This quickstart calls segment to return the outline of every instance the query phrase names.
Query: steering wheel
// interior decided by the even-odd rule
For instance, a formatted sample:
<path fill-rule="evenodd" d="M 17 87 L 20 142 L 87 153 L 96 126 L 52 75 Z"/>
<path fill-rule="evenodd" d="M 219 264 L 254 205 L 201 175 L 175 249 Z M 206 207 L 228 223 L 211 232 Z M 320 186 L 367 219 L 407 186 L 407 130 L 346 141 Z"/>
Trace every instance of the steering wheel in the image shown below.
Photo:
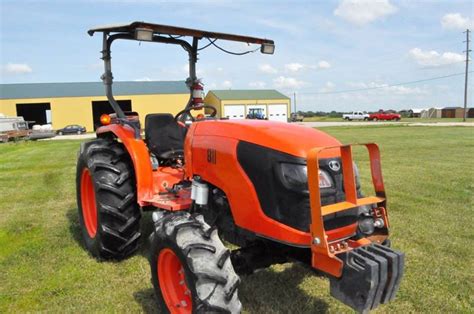
<path fill-rule="evenodd" d="M 206 109 L 210 109 L 212 110 L 212 114 L 211 112 L 210 117 L 215 117 L 217 113 L 217 109 L 212 106 L 206 105 L 201 105 L 203 106 L 199 106 L 191 107 L 187 108 L 177 113 L 174 118 L 177 123 L 183 115 L 186 115 L 190 117 L 191 121 L 195 122 L 193 121 L 197 120 L 190 114 L 191 111 L 196 110 Z"/>

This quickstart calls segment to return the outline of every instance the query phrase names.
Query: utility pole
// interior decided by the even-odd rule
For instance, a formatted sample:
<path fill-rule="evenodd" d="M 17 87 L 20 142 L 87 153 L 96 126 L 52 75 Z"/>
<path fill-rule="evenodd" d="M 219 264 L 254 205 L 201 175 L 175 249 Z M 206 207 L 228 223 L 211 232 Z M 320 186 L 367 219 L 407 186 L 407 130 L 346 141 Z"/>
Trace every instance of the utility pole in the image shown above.
<path fill-rule="evenodd" d="M 294 110 L 295 116 L 297 113 L 297 107 L 296 96 L 296 92 L 294 92 Z"/>
<path fill-rule="evenodd" d="M 463 33 L 466 33 L 466 49 L 465 54 L 466 52 L 465 69 L 465 82 L 464 99 L 464 103 L 463 122 L 467 121 L 466 120 L 467 114 L 467 100 L 468 80 L 468 72 L 469 58 L 469 54 L 471 50 L 469 49 L 470 37 L 469 39 L 470 30 L 468 29 Z"/>

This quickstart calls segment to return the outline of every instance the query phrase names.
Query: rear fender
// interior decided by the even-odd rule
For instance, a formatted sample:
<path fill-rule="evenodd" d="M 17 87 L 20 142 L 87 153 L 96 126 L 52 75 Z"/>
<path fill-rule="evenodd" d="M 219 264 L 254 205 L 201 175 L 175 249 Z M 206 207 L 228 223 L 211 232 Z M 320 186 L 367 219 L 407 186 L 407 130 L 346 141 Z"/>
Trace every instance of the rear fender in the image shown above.
<path fill-rule="evenodd" d="M 121 142 L 122 142 L 129 154 L 134 166 L 137 192 L 137 201 L 140 206 L 146 205 L 145 199 L 150 199 L 153 195 L 153 172 L 148 149 L 145 143 L 141 138 L 139 139 L 135 138 L 135 131 L 128 125 L 111 124 L 109 125 L 99 127 L 96 132 L 98 138 L 103 138 L 112 134 Z"/>

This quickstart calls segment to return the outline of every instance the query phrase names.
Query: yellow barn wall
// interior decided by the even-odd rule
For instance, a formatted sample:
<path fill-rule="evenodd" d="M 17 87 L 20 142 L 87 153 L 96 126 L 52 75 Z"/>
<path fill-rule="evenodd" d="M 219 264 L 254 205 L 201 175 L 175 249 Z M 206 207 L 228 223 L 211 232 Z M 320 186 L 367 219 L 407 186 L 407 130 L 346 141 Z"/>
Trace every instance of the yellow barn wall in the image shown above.
<path fill-rule="evenodd" d="M 92 100 L 96 101 L 97 100 L 99 101 L 107 99 L 104 97 L 91 98 L 89 97 L 76 97 L 72 98 L 55 98 L 51 100 L 51 105 L 52 125 L 53 129 L 59 129 L 71 124 L 77 124 L 85 126 L 88 132 L 93 131 Z"/>
<path fill-rule="evenodd" d="M 123 99 L 132 99 L 132 110 L 138 112 L 140 116 L 140 120 L 143 128 L 144 128 L 145 116 L 151 113 L 170 113 L 174 115 L 180 111 L 184 109 L 189 99 L 189 94 L 162 94 L 158 95 L 138 95 L 128 98 L 123 97 Z"/>
<path fill-rule="evenodd" d="M 222 108 L 221 110 L 220 100 L 212 93 L 208 93 L 205 98 L 203 102 L 207 105 L 213 106 L 217 111 L 217 117 L 221 117 Z M 207 110 L 206 113 L 208 113 Z"/>
<path fill-rule="evenodd" d="M 0 113 L 1 113 L 7 116 L 16 116 L 16 103 L 21 103 L 14 100 L 1 100 L 0 98 Z"/>
<path fill-rule="evenodd" d="M 103 101 L 107 100 L 105 96 L 96 96 L 94 97 L 74 97 L 52 98 L 9 99 L 0 99 L 0 113 L 10 116 L 16 116 L 16 104 L 50 103 L 51 107 L 52 125 L 53 129 L 58 129 L 70 124 L 77 124 L 84 125 L 88 131 L 93 131 L 92 101 Z M 138 95 L 116 96 L 116 100 L 131 100 L 132 104 L 132 110 L 139 113 L 142 127 L 144 127 L 145 116 L 150 113 L 168 113 L 175 114 L 184 108 L 189 98 L 189 94 L 158 94 L 156 95 Z M 241 104 L 287 104 L 288 112 L 288 116 L 290 116 L 290 99 L 236 100 L 229 100 L 221 101 L 210 92 L 205 98 L 204 102 L 215 107 L 218 111 L 217 115 L 219 118 L 224 111 L 224 105 Z"/>
<path fill-rule="evenodd" d="M 51 108 L 52 126 L 55 130 L 70 124 L 79 124 L 85 126 L 89 132 L 93 130 L 92 101 L 104 101 L 108 99 L 104 96 L 95 96 L 93 97 L 72 97 L 50 98 L 7 99 L 0 99 L 0 112 L 8 116 L 17 116 L 16 104 L 32 104 L 32 106 L 36 103 L 50 103 Z M 139 113 L 142 125 L 144 126 L 145 115 L 149 113 L 170 113 L 175 114 L 184 108 L 189 98 L 189 94 L 159 94 L 157 95 L 139 95 L 115 96 L 116 100 L 131 100 L 132 104 L 132 110 Z"/>

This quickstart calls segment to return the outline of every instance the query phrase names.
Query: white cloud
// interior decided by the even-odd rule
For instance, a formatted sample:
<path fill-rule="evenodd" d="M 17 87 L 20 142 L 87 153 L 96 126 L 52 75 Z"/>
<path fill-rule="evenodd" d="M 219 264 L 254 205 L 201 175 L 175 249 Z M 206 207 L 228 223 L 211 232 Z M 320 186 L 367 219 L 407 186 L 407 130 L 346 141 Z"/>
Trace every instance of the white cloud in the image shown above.
<path fill-rule="evenodd" d="M 138 78 L 133 81 L 152 81 L 152 79 L 148 77 L 141 77 L 143 78 Z"/>
<path fill-rule="evenodd" d="M 328 62 L 324 60 L 321 61 L 317 63 L 319 64 L 317 65 L 319 69 L 327 69 L 331 68 L 331 64 Z"/>
<path fill-rule="evenodd" d="M 275 68 L 269 64 L 263 64 L 259 65 L 259 71 L 263 73 L 270 74 L 274 74 L 278 72 L 276 68 Z"/>
<path fill-rule="evenodd" d="M 407 87 L 402 85 L 400 86 L 392 86 L 385 88 L 387 90 L 399 95 L 413 95 L 425 94 L 429 93 L 425 90 L 418 87 Z"/>
<path fill-rule="evenodd" d="M 440 53 L 434 50 L 428 51 L 424 51 L 419 48 L 414 48 L 409 51 L 409 56 L 419 64 L 425 66 L 438 66 L 450 64 L 464 61 L 464 55 L 452 52 L 448 52 Z"/>
<path fill-rule="evenodd" d="M 33 70 L 32 69 L 28 64 L 24 63 L 7 63 L 3 68 L 3 72 L 5 72 L 7 74 L 23 74 L 32 73 Z"/>
<path fill-rule="evenodd" d="M 474 26 L 473 20 L 468 17 L 464 17 L 459 13 L 448 13 L 450 14 L 445 14 L 441 19 L 441 23 L 443 28 L 447 29 L 464 30 L 471 28 Z"/>
<path fill-rule="evenodd" d="M 374 82 L 367 83 L 363 82 L 353 82 L 349 83 L 351 87 L 363 89 L 367 88 L 372 90 L 366 91 L 370 94 L 385 94 L 390 93 L 398 95 L 420 95 L 428 93 L 426 89 L 418 87 L 407 87 L 402 85 L 394 86 L 390 86 L 386 83 Z"/>
<path fill-rule="evenodd" d="M 222 88 L 226 89 L 230 89 L 232 86 L 232 82 L 228 80 L 224 80 L 226 81 L 223 81 L 221 85 L 222 87 Z"/>
<path fill-rule="evenodd" d="M 249 86 L 255 88 L 264 88 L 266 87 L 266 83 L 262 81 L 254 81 L 249 83 Z"/>
<path fill-rule="evenodd" d="M 336 85 L 332 82 L 328 81 L 329 82 L 326 82 L 324 86 L 317 91 L 321 92 L 330 92 L 334 90 L 335 86 Z"/>
<path fill-rule="evenodd" d="M 273 80 L 274 85 L 276 88 L 293 89 L 298 89 L 302 87 L 306 86 L 309 84 L 307 82 L 301 81 L 291 77 L 279 76 Z"/>
<path fill-rule="evenodd" d="M 297 72 L 301 70 L 308 69 L 318 70 L 323 69 L 327 69 L 331 67 L 330 63 L 324 60 L 321 60 L 323 61 L 319 61 L 316 65 L 309 65 L 296 62 L 285 64 L 285 70 L 288 72 Z"/>
<path fill-rule="evenodd" d="M 265 26 L 271 28 L 285 31 L 286 32 L 294 34 L 301 33 L 301 30 L 293 24 L 291 23 L 284 22 L 279 20 L 265 19 L 259 19 L 255 21 L 257 22 L 257 23 Z"/>
<path fill-rule="evenodd" d="M 338 16 L 347 21 L 356 25 L 361 26 L 367 24 L 385 16 L 396 13 L 399 10 L 387 0 L 343 0 L 335 10 L 334 15 Z"/>
<path fill-rule="evenodd" d="M 305 67 L 306 66 L 300 63 L 295 63 L 297 62 L 293 63 L 285 64 L 285 69 L 290 72 L 297 72 Z"/>
<path fill-rule="evenodd" d="M 196 74 L 198 77 L 202 77 L 205 76 L 206 72 L 204 68 L 199 66 L 197 67 L 196 68 Z M 181 72 L 186 75 L 189 75 L 189 64 L 183 64 L 181 67 Z"/>
<path fill-rule="evenodd" d="M 217 85 L 215 82 L 213 82 L 211 83 L 206 86 L 208 90 L 217 89 L 218 86 Z"/>
<path fill-rule="evenodd" d="M 87 70 L 92 70 L 96 71 L 102 69 L 103 69 L 104 65 L 102 62 L 94 62 L 96 63 L 89 64 L 84 66 L 84 68 L 89 69 Z"/>

